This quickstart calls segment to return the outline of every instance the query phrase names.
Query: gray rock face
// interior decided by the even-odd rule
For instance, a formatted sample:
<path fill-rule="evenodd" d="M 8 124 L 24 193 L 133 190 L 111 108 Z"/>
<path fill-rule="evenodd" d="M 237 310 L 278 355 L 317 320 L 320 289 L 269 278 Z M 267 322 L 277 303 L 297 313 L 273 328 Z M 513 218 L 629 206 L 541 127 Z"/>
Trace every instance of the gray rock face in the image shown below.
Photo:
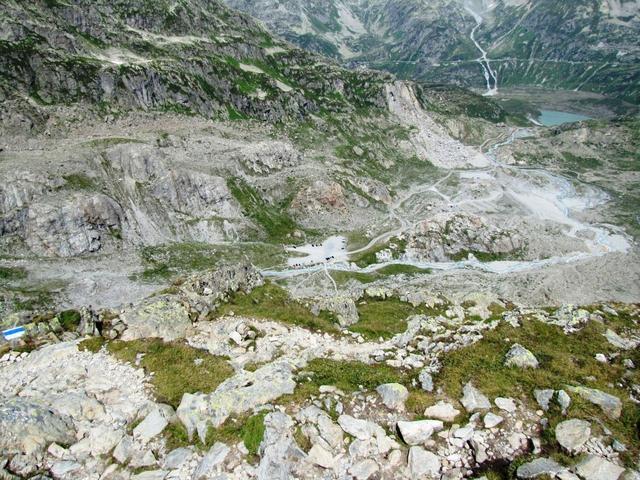
<path fill-rule="evenodd" d="M 220 442 L 216 442 L 207 453 L 201 461 L 193 475 L 192 480 L 205 480 L 212 477 L 215 473 L 218 467 L 225 460 L 231 449 L 225 444 Z"/>
<path fill-rule="evenodd" d="M 580 477 L 586 480 L 618 480 L 624 471 L 624 468 L 595 455 L 589 455 L 589 456 L 576 465 L 576 471 Z"/>
<path fill-rule="evenodd" d="M 51 443 L 70 444 L 75 442 L 75 433 L 73 424 L 69 418 L 56 413 L 41 405 L 21 398 L 5 398 L 0 400 L 0 451 L 6 454 L 32 453 L 45 448 Z"/>
<path fill-rule="evenodd" d="M 142 302 L 134 308 L 123 313 L 120 318 L 126 324 L 127 328 L 122 335 L 122 340 L 131 340 L 143 338 L 161 338 L 166 341 L 170 341 L 186 337 L 187 329 L 192 325 L 187 309 L 172 296 L 164 296 L 162 297 L 153 297 Z"/>
<path fill-rule="evenodd" d="M 438 420 L 420 420 L 411 422 L 403 421 L 397 422 L 397 427 L 404 441 L 410 445 L 417 445 L 422 444 L 428 440 L 433 434 L 443 429 L 443 422 Z"/>
<path fill-rule="evenodd" d="M 404 411 L 404 403 L 407 399 L 409 395 L 408 390 L 403 385 L 395 383 L 384 384 L 377 387 L 376 390 L 381 397 L 384 404 L 389 408 L 393 410 Z"/>
<path fill-rule="evenodd" d="M 551 459 L 545 458 L 538 458 L 517 468 L 517 477 L 523 479 L 533 479 L 545 475 L 552 476 L 565 469 L 560 464 Z"/>
<path fill-rule="evenodd" d="M 34 253 L 47 256 L 70 257 L 102 250 L 105 244 L 113 243 L 110 232 L 121 232 L 123 213 L 121 208 L 113 199 L 101 194 L 88 195 L 84 194 L 75 194 L 64 198 L 51 198 L 32 204 L 29 208 L 24 230 L 25 241 Z"/>
<path fill-rule="evenodd" d="M 228 379 L 218 386 L 216 390 L 209 394 L 185 394 L 176 412 L 177 416 L 185 426 L 190 437 L 196 431 L 204 443 L 208 426 L 218 427 L 233 413 L 242 413 L 269 402 L 283 395 L 293 393 L 296 385 L 291 365 L 284 362 L 273 362 L 253 372 L 243 372 Z"/>
<path fill-rule="evenodd" d="M 596 389 L 579 386 L 568 386 L 567 389 L 578 394 L 587 401 L 599 406 L 606 415 L 612 419 L 616 419 L 620 417 L 622 410 L 622 403 L 619 398 Z"/>
<path fill-rule="evenodd" d="M 433 478 L 440 474 L 441 466 L 441 460 L 437 455 L 422 448 L 417 446 L 414 446 L 409 449 L 408 460 L 408 466 L 413 478 L 419 478 L 428 477 Z"/>
<path fill-rule="evenodd" d="M 487 397 L 484 395 L 469 382 L 464 386 L 463 391 L 463 396 L 461 400 L 460 400 L 465 409 L 469 412 L 473 412 L 477 410 L 486 410 L 491 408 L 491 404 Z"/>
<path fill-rule="evenodd" d="M 521 345 L 517 344 L 514 344 L 507 353 L 505 357 L 505 366 L 523 368 L 538 368 L 539 363 L 534 354 Z"/>
<path fill-rule="evenodd" d="M 510 413 L 514 413 L 517 408 L 514 399 L 505 397 L 497 397 L 494 401 L 497 407 L 501 409 Z"/>
<path fill-rule="evenodd" d="M 308 460 L 312 463 L 321 467 L 327 469 L 333 468 L 334 462 L 334 458 L 332 454 L 318 444 L 314 444 L 308 453 Z"/>
<path fill-rule="evenodd" d="M 425 261 L 447 261 L 462 252 L 479 252 L 495 254 L 505 254 L 516 251 L 524 246 L 524 242 L 517 234 L 503 230 L 489 224 L 487 220 L 478 216 L 459 213 L 443 213 L 418 223 L 408 236 L 407 247 L 412 254 Z"/>
<path fill-rule="evenodd" d="M 306 455 L 300 449 L 293 438 L 292 429 L 294 424 L 291 418 L 286 414 L 279 412 L 266 414 L 264 421 L 265 429 L 264 437 L 259 450 L 261 457 L 260 463 L 257 469 L 257 478 L 260 480 L 284 479 L 292 478 L 292 474 L 291 470 L 293 462 L 299 460 Z"/>
<path fill-rule="evenodd" d="M 556 439 L 561 446 L 570 452 L 575 452 L 585 444 L 589 440 L 591 432 L 590 423 L 586 421 L 577 419 L 572 419 L 560 423 L 556 426 L 555 433 Z"/>
<path fill-rule="evenodd" d="M 621 349 L 626 350 L 630 350 L 636 348 L 640 345 L 640 339 L 633 339 L 625 338 L 619 335 L 611 329 L 607 329 L 604 335 L 608 342 L 614 346 Z"/>
<path fill-rule="evenodd" d="M 168 419 L 163 411 L 157 408 L 151 411 L 140 424 L 135 427 L 133 431 L 133 437 L 143 443 L 147 442 L 156 436 L 160 434 L 169 423 Z"/>
<path fill-rule="evenodd" d="M 483 420 L 483 421 L 485 428 L 493 428 L 495 427 L 504 421 L 504 418 L 491 412 L 488 412 L 485 416 Z"/>

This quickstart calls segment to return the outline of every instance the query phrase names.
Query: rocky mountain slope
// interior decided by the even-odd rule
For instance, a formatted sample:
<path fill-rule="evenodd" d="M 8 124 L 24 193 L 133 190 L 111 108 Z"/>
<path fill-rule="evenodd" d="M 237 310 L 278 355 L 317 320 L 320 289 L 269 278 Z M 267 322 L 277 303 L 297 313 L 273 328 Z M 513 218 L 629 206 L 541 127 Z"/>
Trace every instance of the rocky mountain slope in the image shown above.
<path fill-rule="evenodd" d="M 228 4 L 260 19 L 287 40 L 350 64 L 388 70 L 406 78 L 440 82 L 446 79 L 477 89 L 485 89 L 487 70 L 475 60 L 482 56 L 480 48 L 487 52 L 492 71 L 490 88 L 494 88 L 496 79 L 499 87 L 534 85 L 552 88 L 589 90 L 638 101 L 638 49 L 636 39 L 640 26 L 640 4 L 636 1 L 598 1 L 556 2 L 549 0 L 521 1 L 500 0 L 495 2 L 464 0 L 440 0 L 436 1 L 408 0 L 393 2 L 378 0 L 339 0 L 328 2 L 226 0 Z"/>
<path fill-rule="evenodd" d="M 0 293 L 0 478 L 45 480 L 446 479 L 638 480 L 640 468 L 640 266 L 637 239 L 638 124 L 630 118 L 545 128 L 533 125 L 519 110 L 459 87 L 418 84 L 373 71 L 349 70 L 274 37 L 254 20 L 213 0 L 144 1 L 66 0 L 23 2 L 1 0 Z M 340 10 L 356 33 L 357 18 Z"/>
<path fill-rule="evenodd" d="M 339 111 L 384 105 L 382 77 L 376 74 L 355 74 L 318 61 L 317 57 L 275 40 L 254 21 L 233 11 L 216 1 L 152 2 L 45 2 L 16 2 L 4 0 L 0 40 L 2 55 L 0 90 L 3 97 L 2 125 L 19 129 L 41 123 L 38 113 L 38 106 L 82 103 L 104 114 L 116 114 L 123 110 L 139 109 L 199 114 L 209 118 L 228 118 L 249 117 L 272 121 L 288 118 L 301 118 L 322 108 Z"/>

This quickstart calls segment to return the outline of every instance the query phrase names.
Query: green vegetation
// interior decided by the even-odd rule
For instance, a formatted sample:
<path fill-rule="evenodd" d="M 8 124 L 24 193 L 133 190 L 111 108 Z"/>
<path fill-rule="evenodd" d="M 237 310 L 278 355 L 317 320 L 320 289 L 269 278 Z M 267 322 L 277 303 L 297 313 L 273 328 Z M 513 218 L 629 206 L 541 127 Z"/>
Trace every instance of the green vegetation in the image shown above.
<path fill-rule="evenodd" d="M 268 281 L 262 286 L 255 288 L 249 293 L 235 293 L 229 301 L 223 305 L 216 311 L 216 315 L 222 316 L 233 312 L 238 315 L 278 321 L 311 329 L 329 332 L 336 332 L 338 328 L 334 317 L 327 312 L 320 312 L 318 316 L 313 315 L 309 309 L 299 302 L 291 298 L 286 291 L 275 284 Z"/>
<path fill-rule="evenodd" d="M 75 174 L 63 175 L 65 182 L 64 188 L 72 190 L 95 190 L 96 186 L 94 180 L 86 175 L 84 174 L 79 173 Z"/>
<path fill-rule="evenodd" d="M 226 182 L 232 194 L 241 205 L 245 214 L 251 218 L 264 229 L 267 235 L 271 241 L 281 241 L 290 236 L 293 231 L 297 229 L 296 223 L 285 211 L 288 206 L 290 199 L 286 199 L 283 204 L 277 205 L 271 205 L 267 203 L 257 191 L 246 182 L 239 178 L 231 178 Z"/>
<path fill-rule="evenodd" d="M 351 256 L 350 261 L 362 268 L 378 263 L 377 256 L 378 253 L 384 250 L 392 250 L 392 258 L 397 259 L 405 252 L 406 246 L 406 241 L 399 238 L 394 238 L 383 244 L 376 245 L 360 253 Z M 394 271 L 392 267 L 390 271 Z"/>
<path fill-rule="evenodd" d="M 639 443 L 637 427 L 640 420 L 640 408 L 628 399 L 628 394 L 619 386 L 630 381 L 637 383 L 640 379 L 640 374 L 636 372 L 628 379 L 620 360 L 605 365 L 595 360 L 595 353 L 614 353 L 615 349 L 602 335 L 608 326 L 592 321 L 577 333 L 565 335 L 560 328 L 534 320 L 526 320 L 518 329 L 502 323 L 496 330 L 485 332 L 483 339 L 474 345 L 450 353 L 443 357 L 443 367 L 435 379 L 436 386 L 443 388 L 451 398 L 460 398 L 463 385 L 472 380 L 474 385 L 490 397 L 507 396 L 524 399 L 528 404 L 533 401 L 533 390 L 547 388 L 562 389 L 569 385 L 580 384 L 615 395 L 623 401 L 623 416 L 617 420 L 607 419 L 598 408 L 573 393 L 569 417 L 588 419 L 600 418 L 619 440 L 628 445 L 633 445 L 630 455 L 637 454 Z M 541 364 L 539 369 L 523 369 L 504 367 L 504 355 L 513 343 L 519 343 L 533 352 Z M 551 428 L 563 418 L 555 405 L 549 413 Z M 629 352 L 629 357 L 635 362 L 640 362 L 640 351 Z M 615 321 L 624 324 L 624 317 Z"/>
<path fill-rule="evenodd" d="M 267 412 L 262 412 L 251 416 L 247 415 L 236 417 L 233 416 L 229 418 L 218 428 L 209 428 L 204 444 L 197 437 L 190 441 L 185 428 L 181 423 L 171 424 L 166 427 L 164 433 L 168 450 L 193 445 L 202 450 L 207 450 L 217 442 L 222 442 L 228 444 L 235 443 L 243 441 L 251 457 L 250 459 L 255 461 L 258 457 L 258 450 L 264 435 L 264 418 Z"/>
<path fill-rule="evenodd" d="M 380 337 L 389 338 L 396 334 L 404 332 L 407 327 L 407 318 L 412 315 L 425 313 L 426 309 L 414 306 L 395 297 L 393 298 L 381 299 L 369 298 L 359 303 L 357 307 L 360 320 L 349 328 L 351 331 L 359 333 L 364 337 L 371 340 L 376 340 Z"/>
<path fill-rule="evenodd" d="M 187 242 L 143 247 L 140 253 L 144 270 L 133 278 L 149 282 L 156 281 L 166 281 L 185 273 L 209 270 L 223 263 L 238 262 L 250 257 L 252 263 L 259 267 L 270 267 L 282 259 L 284 255 L 282 248 L 272 244 L 260 243 L 237 245 L 215 245 L 193 242 Z"/>
<path fill-rule="evenodd" d="M 8 281 L 22 280 L 27 277 L 27 273 L 24 268 L 4 267 L 0 266 L 0 285 Z"/>
<path fill-rule="evenodd" d="M 176 408 L 180 402 L 184 393 L 209 392 L 213 391 L 220 383 L 233 374 L 233 370 L 224 358 L 211 355 L 205 351 L 187 345 L 179 342 L 164 342 L 159 339 L 142 339 L 144 340 L 122 341 L 118 340 L 106 342 L 106 347 L 109 352 L 120 360 L 134 364 L 139 354 L 144 354 L 139 363 L 147 372 L 153 373 L 152 382 L 156 396 L 159 402 L 167 403 Z M 101 338 L 92 338 L 81 342 L 80 348 L 96 352 L 104 344 Z M 196 364 L 195 360 L 202 360 Z"/>
<path fill-rule="evenodd" d="M 377 280 L 383 279 L 388 276 L 395 275 L 406 275 L 411 276 L 419 274 L 428 274 L 432 272 L 428 269 L 423 269 L 409 265 L 397 264 L 391 264 L 368 273 L 352 271 L 336 270 L 329 271 L 336 284 L 343 285 L 350 281 L 354 280 L 364 284 L 371 283 Z"/>
<path fill-rule="evenodd" d="M 476 251 L 462 250 L 451 256 L 451 261 L 463 261 L 468 259 L 469 254 L 472 254 L 478 261 L 483 262 L 503 261 L 520 259 L 522 256 L 522 252 L 518 251 L 514 252 L 508 252 L 500 253 Z"/>
<path fill-rule="evenodd" d="M 598 168 L 602 166 L 602 162 L 595 158 L 589 157 L 581 157 L 573 154 L 569 152 L 562 152 L 562 156 L 564 157 L 565 164 L 567 168 L 581 172 L 586 170 Z"/>
<path fill-rule="evenodd" d="M 369 365 L 361 362 L 351 361 L 342 361 L 318 358 L 311 360 L 300 375 L 304 379 L 299 381 L 293 394 L 280 397 L 277 402 L 283 405 L 298 404 L 305 401 L 312 395 L 317 395 L 320 385 L 333 385 L 345 392 L 353 392 L 362 389 L 373 390 L 382 383 L 404 383 L 408 380 L 403 373 L 398 370 L 384 364 Z"/>
<path fill-rule="evenodd" d="M 132 143 L 145 143 L 138 139 L 133 138 L 117 137 L 106 137 L 104 138 L 94 139 L 86 142 L 82 145 L 89 147 L 102 148 L 107 148 L 121 144 Z"/>
<path fill-rule="evenodd" d="M 58 316 L 61 325 L 65 330 L 70 331 L 75 330 L 79 326 L 81 319 L 80 313 L 76 310 L 67 310 L 59 313 Z"/>

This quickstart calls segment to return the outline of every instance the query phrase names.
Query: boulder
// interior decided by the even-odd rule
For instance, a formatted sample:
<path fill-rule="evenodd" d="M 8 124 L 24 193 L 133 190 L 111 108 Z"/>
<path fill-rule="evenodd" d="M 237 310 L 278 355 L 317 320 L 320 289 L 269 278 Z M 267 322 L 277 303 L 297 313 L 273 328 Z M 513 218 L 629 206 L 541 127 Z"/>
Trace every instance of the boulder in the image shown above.
<path fill-rule="evenodd" d="M 504 418 L 491 412 L 488 412 L 485 416 L 483 420 L 483 421 L 485 428 L 493 428 L 495 427 L 504 421 Z"/>
<path fill-rule="evenodd" d="M 565 469 L 564 467 L 552 459 L 544 458 L 537 458 L 532 461 L 522 465 L 518 468 L 516 473 L 518 478 L 525 479 L 534 479 L 546 475 L 552 478 L 558 473 Z"/>
<path fill-rule="evenodd" d="M 323 468 L 328 469 L 333 468 L 334 463 L 334 459 L 333 455 L 321 446 L 317 444 L 314 444 L 309 451 L 307 457 L 310 462 Z"/>
<path fill-rule="evenodd" d="M 176 413 L 181 422 L 185 425 L 189 436 L 197 432 L 203 442 L 205 442 L 208 426 L 218 427 L 233 413 L 243 413 L 270 402 L 283 395 L 293 393 L 296 384 L 293 378 L 293 367 L 288 363 L 283 361 L 268 364 L 258 369 L 254 372 L 243 371 L 226 380 L 217 387 L 215 391 L 209 394 L 184 394 Z"/>
<path fill-rule="evenodd" d="M 443 422 L 438 420 L 420 420 L 418 421 L 400 421 L 397 423 L 397 427 L 402 438 L 408 445 L 417 445 L 422 444 L 428 440 L 434 433 L 443 429 Z"/>
<path fill-rule="evenodd" d="M 514 344 L 507 353 L 505 357 L 505 366 L 509 367 L 528 368 L 536 368 L 539 366 L 539 362 L 532 352 L 528 350 L 519 344 Z"/>
<path fill-rule="evenodd" d="M 509 413 L 514 413 L 517 409 L 514 398 L 497 397 L 494 402 L 498 408 L 505 411 Z"/>
<path fill-rule="evenodd" d="M 554 389 L 535 389 L 534 392 L 534 396 L 537 402 L 544 411 L 548 410 L 552 399 L 554 394 Z"/>
<path fill-rule="evenodd" d="M 596 455 L 590 455 L 577 464 L 575 469 L 579 476 L 585 480 L 618 480 L 624 471 L 624 468 Z"/>
<path fill-rule="evenodd" d="M 384 435 L 386 436 L 384 429 L 375 423 L 365 420 L 357 419 L 349 415 L 341 415 L 338 419 L 338 423 L 345 432 L 354 437 L 361 440 L 367 440 L 375 436 Z"/>
<path fill-rule="evenodd" d="M 349 468 L 349 472 L 354 479 L 359 480 L 367 480 L 371 477 L 378 472 L 379 468 L 377 464 L 374 460 L 370 459 L 366 459 L 354 464 L 354 465 Z"/>
<path fill-rule="evenodd" d="M 138 440 L 144 444 L 146 443 L 154 437 L 160 434 L 169 423 L 168 419 L 164 411 L 163 411 L 158 408 L 154 408 L 145 418 L 141 423 L 134 428 L 133 433 L 134 439 Z"/>
<path fill-rule="evenodd" d="M 203 458 L 193 474 L 192 480 L 205 480 L 211 478 L 219 467 L 224 461 L 231 450 L 226 444 L 219 442 L 214 443 L 214 444 Z"/>
<path fill-rule="evenodd" d="M 54 442 L 60 444 L 73 444 L 76 440 L 73 423 L 70 418 L 59 414 L 38 403 L 17 397 L 0 399 L 0 447 L 0 451 L 4 454 L 19 454 L 24 453 L 29 454 L 44 449 Z"/>
<path fill-rule="evenodd" d="M 579 386 L 567 386 L 568 390 L 578 394 L 586 400 L 596 405 L 598 405 L 607 416 L 612 419 L 616 419 L 620 417 L 622 410 L 622 403 L 619 398 L 596 389 Z"/>
<path fill-rule="evenodd" d="M 384 405 L 393 410 L 404 411 L 405 407 L 404 404 L 410 394 L 404 385 L 394 383 L 379 385 L 376 390 L 381 397 Z"/>
<path fill-rule="evenodd" d="M 585 444 L 589 440 L 591 433 L 590 423 L 586 421 L 578 419 L 572 419 L 561 422 L 557 425 L 555 431 L 555 437 L 559 444 L 565 449 L 571 453 L 575 452 Z"/>
<path fill-rule="evenodd" d="M 436 477 L 439 475 L 441 468 L 441 461 L 439 457 L 433 453 L 425 450 L 424 448 L 418 446 L 414 446 L 409 449 L 408 460 L 409 469 L 413 478 Z"/>
<path fill-rule="evenodd" d="M 192 324 L 187 310 L 182 303 L 172 296 L 166 295 L 161 297 L 153 297 L 142 302 L 132 309 L 126 311 L 120 317 L 128 328 L 122 335 L 122 340 L 133 340 L 143 338 L 160 338 L 167 342 L 183 338 L 187 335 L 187 330 Z"/>
<path fill-rule="evenodd" d="M 418 379 L 423 390 L 428 392 L 432 392 L 434 388 L 432 376 L 430 372 L 424 369 L 419 373 Z"/>
<path fill-rule="evenodd" d="M 473 412 L 477 410 L 487 410 L 491 408 L 491 404 L 486 396 L 476 389 L 470 381 L 464 386 L 463 391 L 463 396 L 461 400 L 460 400 L 465 409 L 469 412 Z"/>
<path fill-rule="evenodd" d="M 452 404 L 444 401 L 439 401 L 437 404 L 427 408 L 424 413 L 425 417 L 444 421 L 445 422 L 453 422 L 460 413 Z"/>

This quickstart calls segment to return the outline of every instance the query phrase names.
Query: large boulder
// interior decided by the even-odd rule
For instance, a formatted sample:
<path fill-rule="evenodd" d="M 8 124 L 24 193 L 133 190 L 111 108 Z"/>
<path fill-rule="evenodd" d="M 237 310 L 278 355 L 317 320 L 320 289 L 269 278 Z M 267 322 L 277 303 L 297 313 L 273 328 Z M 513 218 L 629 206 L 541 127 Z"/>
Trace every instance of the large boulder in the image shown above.
<path fill-rule="evenodd" d="M 581 386 L 568 386 L 567 389 L 579 395 L 586 400 L 600 407 L 601 409 L 609 418 L 616 419 L 620 417 L 622 410 L 622 402 L 616 396 L 594 389 Z"/>
<path fill-rule="evenodd" d="M 424 413 L 424 417 L 440 420 L 447 422 L 453 422 L 460 413 L 461 412 L 457 409 L 450 403 L 443 401 L 439 401 L 437 404 L 427 408 Z"/>
<path fill-rule="evenodd" d="M 70 418 L 59 414 L 38 403 L 21 398 L 15 397 L 0 400 L 0 450 L 0 455 L 30 454 L 43 449 L 54 442 L 60 444 L 71 444 L 76 441 L 74 427 Z"/>
<path fill-rule="evenodd" d="M 463 396 L 461 400 L 460 400 L 465 409 L 469 412 L 473 412 L 477 410 L 487 410 L 491 408 L 491 404 L 488 398 L 477 389 L 475 388 L 471 382 L 469 382 L 464 386 L 463 391 Z"/>
<path fill-rule="evenodd" d="M 591 432 L 590 423 L 586 421 L 578 419 L 571 419 L 560 423 L 556 426 L 555 433 L 556 439 L 561 446 L 570 452 L 575 452 L 585 444 L 589 440 Z"/>
<path fill-rule="evenodd" d="M 618 480 L 624 471 L 624 468 L 596 455 L 590 455 L 576 465 L 576 471 L 580 477 L 586 480 Z"/>
<path fill-rule="evenodd" d="M 517 469 L 516 474 L 519 479 L 532 479 L 547 475 L 553 478 L 558 473 L 564 470 L 564 467 L 552 459 L 544 458 L 537 458 L 532 461 L 522 465 Z"/>
<path fill-rule="evenodd" d="M 433 478 L 438 477 L 441 469 L 441 461 L 439 457 L 433 453 L 426 450 L 418 446 L 414 446 L 410 448 L 408 456 L 408 463 L 409 469 L 413 478 L 422 478 L 426 477 Z"/>
<path fill-rule="evenodd" d="M 510 349 L 505 356 L 505 366 L 509 367 L 528 368 L 536 368 L 539 366 L 539 362 L 532 352 L 525 348 L 521 345 L 516 343 Z"/>
<path fill-rule="evenodd" d="M 203 443 L 206 439 L 208 426 L 218 427 L 233 413 L 239 414 L 252 410 L 257 407 L 268 403 L 285 394 L 293 394 L 296 384 L 293 378 L 293 367 L 285 362 L 275 362 L 264 366 L 253 372 L 244 371 L 226 380 L 217 387 L 215 391 L 209 394 L 198 393 L 194 394 L 185 393 L 176 412 L 177 416 L 185 426 L 190 437 L 196 430 Z"/>
<path fill-rule="evenodd" d="M 409 395 L 407 388 L 400 384 L 394 383 L 386 384 L 378 386 L 376 390 L 381 397 L 384 405 L 393 410 L 404 411 L 404 404 Z"/>
<path fill-rule="evenodd" d="M 159 338 L 168 341 L 184 338 L 191 323 L 188 311 L 182 303 L 172 296 L 153 297 L 142 302 L 138 305 L 122 314 L 120 318 L 126 324 L 127 328 L 122 335 L 122 340 L 133 340 L 143 338 Z"/>
<path fill-rule="evenodd" d="M 443 422 L 438 420 L 421 420 L 417 421 L 401 421 L 396 424 L 403 440 L 410 445 L 419 445 L 425 442 L 436 432 L 442 430 L 443 426 Z"/>

